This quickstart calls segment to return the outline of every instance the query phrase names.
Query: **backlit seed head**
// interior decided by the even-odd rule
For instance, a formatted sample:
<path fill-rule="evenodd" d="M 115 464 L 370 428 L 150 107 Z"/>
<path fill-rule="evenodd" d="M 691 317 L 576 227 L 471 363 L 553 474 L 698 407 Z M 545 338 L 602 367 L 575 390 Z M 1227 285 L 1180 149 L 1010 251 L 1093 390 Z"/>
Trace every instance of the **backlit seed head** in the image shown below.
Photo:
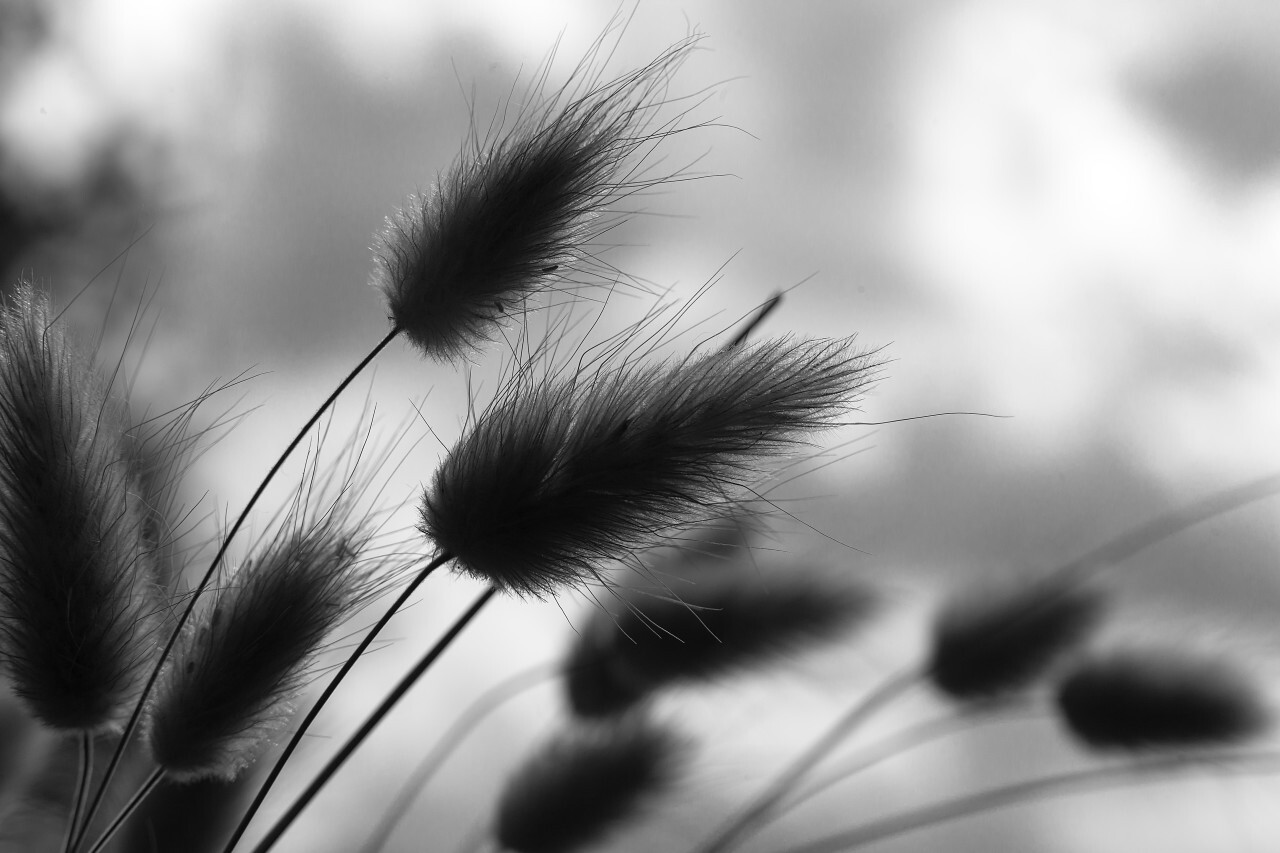
<path fill-rule="evenodd" d="M 624 711 L 653 692 L 671 683 L 708 680 L 747 667 L 762 665 L 830 639 L 857 622 L 866 619 L 875 608 L 876 596 L 868 589 L 821 579 L 797 566 L 761 575 L 741 566 L 743 572 L 727 571 L 697 577 L 688 585 L 680 585 L 678 599 L 672 594 L 654 596 L 635 589 L 619 590 L 624 609 L 617 614 L 598 609 L 577 636 L 564 663 L 565 684 L 571 708 L 580 716 L 602 716 Z"/>
<path fill-rule="evenodd" d="M 133 468 L 127 463 L 125 409 L 52 317 L 47 295 L 23 283 L 0 310 L 0 641 L 9 678 L 36 717 L 52 728 L 94 732 L 116 728 L 130 714 L 153 660 L 159 613 L 164 608 L 152 564 L 153 550 Z"/>
<path fill-rule="evenodd" d="M 210 604 L 188 623 L 160 682 L 152 705 L 148 737 L 154 759 L 173 779 L 231 778 L 252 759 L 259 744 L 287 722 L 292 702 L 306 678 L 309 663 L 328 635 L 359 604 L 364 579 L 352 541 L 330 529 L 321 535 L 292 536 L 275 543 L 267 554 L 240 569 L 214 593 Z"/>
<path fill-rule="evenodd" d="M 682 362 L 644 365 L 632 362 L 584 376 L 541 378 L 522 371 L 475 421 L 439 466 L 423 498 L 421 530 L 464 571 L 518 594 L 549 595 L 565 584 L 582 584 L 599 577 L 600 567 L 661 543 L 673 529 L 723 517 L 760 480 L 774 458 L 835 424 L 874 376 L 878 363 L 853 348 L 852 340 L 781 340 L 688 357 Z"/>
<path fill-rule="evenodd" d="M 1241 741 L 1259 733 L 1268 724 L 1268 715 L 1253 683 L 1233 664 L 1227 660 L 1162 648 L 1134 648 L 1117 651 L 1081 662 L 1064 678 L 1057 691 L 1057 704 L 1067 728 L 1086 745 L 1098 749 L 1135 749 L 1208 745 Z"/>
<path fill-rule="evenodd" d="M 603 37 L 562 90 L 521 113 L 510 128 L 498 128 L 495 140 L 473 135 L 459 159 L 427 195 L 413 197 L 389 221 L 373 247 L 376 264 L 373 282 L 386 296 L 391 322 L 427 355 L 440 360 L 454 359 L 492 338 L 498 327 L 534 293 L 573 286 L 576 276 L 590 277 L 598 238 L 617 224 L 621 200 L 677 177 L 675 173 L 651 174 L 644 164 L 660 140 L 686 129 L 682 114 L 661 125 L 656 115 L 667 100 L 667 84 L 699 40 L 695 36 L 679 42 L 642 68 L 604 82 L 592 61 L 596 52 L 607 54 Z"/>
<path fill-rule="evenodd" d="M 986 699 L 1018 691 L 1044 675 L 1062 654 L 1077 646 L 1100 619 L 1105 601 L 1097 589 L 1054 576 L 1019 585 L 995 588 L 984 585 L 962 592 L 946 603 L 934 619 L 929 674 L 933 683 L 945 693 L 959 700 Z"/>

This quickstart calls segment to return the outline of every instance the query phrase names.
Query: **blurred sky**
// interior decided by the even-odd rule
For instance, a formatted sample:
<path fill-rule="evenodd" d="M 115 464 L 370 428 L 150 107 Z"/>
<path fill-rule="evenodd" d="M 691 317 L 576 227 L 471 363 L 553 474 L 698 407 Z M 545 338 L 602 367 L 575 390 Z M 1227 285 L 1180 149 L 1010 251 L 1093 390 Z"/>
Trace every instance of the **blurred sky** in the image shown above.
<path fill-rule="evenodd" d="M 962 409 L 1011 416 L 1007 419 L 944 418 L 882 427 L 855 448 L 871 448 L 799 484 L 805 521 L 866 553 L 851 552 L 810 534 L 796 548 L 888 580 L 952 581 L 979 572 L 1048 569 L 1156 514 L 1280 467 L 1280 6 L 1265 1 L 876 0 L 798 3 L 642 2 L 610 67 L 617 72 L 646 61 L 694 27 L 709 37 L 676 80 L 676 93 L 710 90 L 698 114 L 723 125 L 671 140 L 668 161 L 723 176 L 665 187 L 625 229 L 611 263 L 685 296 L 729 263 L 698 309 L 725 324 L 774 291 L 798 283 L 767 331 L 859 336 L 895 359 L 865 408 L 868 421 Z M 14 199 L 78 198 L 107 151 L 149 200 L 140 212 L 34 244 L 18 263 L 68 295 L 145 228 L 123 280 L 135 290 L 159 279 L 164 314 L 137 387 L 163 406 L 250 367 L 272 372 L 251 384 L 247 402 L 263 409 L 204 458 L 198 487 L 235 506 L 308 410 L 386 330 L 384 311 L 368 280 L 371 236 L 407 193 L 425 189 L 454 158 L 474 112 L 485 121 L 560 41 L 551 81 L 562 78 L 615 11 L 609 4 L 379 0 L 63 0 L 46 4 L 7 0 L 0 21 L 0 183 Z M 1142 554 L 1118 571 L 1139 627 L 1243 636 L 1268 653 L 1280 589 L 1274 500 L 1211 522 Z M 459 378 L 400 347 L 381 361 L 372 395 L 393 423 L 431 392 L 422 414 L 445 440 L 456 433 L 467 393 Z M 505 636 L 521 637 L 522 652 L 497 669 L 552 653 L 567 632 L 563 615 L 552 606 L 504 609 Z M 1026 842 L 1037 850 L 1103 850 L 1107 842 L 1070 821 Z M 420 461 L 392 475 L 391 493 L 412 494 L 439 448 L 428 438 Z M 443 584 L 428 614 L 447 614 L 464 593 Z M 452 704 L 424 702 L 414 711 L 439 724 Z M 483 669 L 449 676 L 472 690 L 493 676 Z M 1162 849 L 1211 849 L 1191 831 Z M 106 306 L 106 286 L 88 293 L 86 316 Z M 391 671 L 408 658 L 394 648 L 382 653 Z"/>

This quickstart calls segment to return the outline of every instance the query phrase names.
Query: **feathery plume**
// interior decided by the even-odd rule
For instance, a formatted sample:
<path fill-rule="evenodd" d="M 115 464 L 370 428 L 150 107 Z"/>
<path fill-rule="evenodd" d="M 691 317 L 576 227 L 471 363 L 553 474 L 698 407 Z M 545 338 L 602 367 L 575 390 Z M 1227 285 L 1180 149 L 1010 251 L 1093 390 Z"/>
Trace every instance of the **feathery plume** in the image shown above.
<path fill-rule="evenodd" d="M 48 296 L 23 282 L 0 310 L 0 640 L 9 677 L 36 717 L 50 727 L 94 733 L 119 726 L 138 697 L 152 659 L 160 598 L 149 563 L 153 546 L 145 537 L 146 520 L 137 498 L 138 486 L 125 459 L 125 411 L 51 317 Z"/>
<path fill-rule="evenodd" d="M 644 67 L 603 83 L 592 59 L 607 54 L 607 29 L 561 91 L 518 116 L 510 128 L 498 127 L 496 141 L 472 134 L 461 157 L 426 196 L 411 198 L 376 239 L 374 281 L 386 298 L 393 327 L 400 330 L 426 354 L 438 360 L 454 359 L 491 338 L 497 326 L 530 295 L 568 283 L 599 261 L 591 256 L 592 243 L 617 224 L 619 201 L 679 175 L 649 173 L 644 162 L 663 138 L 693 128 L 682 123 L 687 110 L 666 123 L 657 123 L 670 79 L 700 39 L 695 35 L 678 42 Z"/>
<path fill-rule="evenodd" d="M 499 803 L 494 835 L 503 848 L 518 853 L 569 853 L 597 843 L 619 824 L 637 815 L 646 799 L 672 784 L 687 746 L 681 737 L 640 719 L 630 719 L 614 724 L 580 730 L 558 737 L 540 750 L 508 781 Z"/>
<path fill-rule="evenodd" d="M 564 584 L 580 584 L 599 576 L 599 566 L 661 543 L 666 530 L 718 518 L 759 479 L 765 461 L 835 423 L 874 376 L 877 365 L 868 354 L 853 351 L 852 340 L 781 340 L 687 357 L 683 362 L 647 365 L 631 362 L 583 376 L 542 378 L 519 372 L 445 457 L 423 497 L 421 530 L 461 569 L 503 589 L 529 595 L 548 595 Z"/>
<path fill-rule="evenodd" d="M 675 682 L 709 680 L 738 669 L 769 662 L 782 656 L 829 639 L 854 622 L 870 615 L 876 599 L 869 589 L 819 580 L 811 573 L 791 568 L 765 576 L 728 573 L 699 578 L 691 589 L 681 591 L 679 597 L 653 597 L 635 589 L 620 593 L 625 609 L 616 615 L 599 608 L 578 636 L 563 665 L 567 695 L 572 710 L 580 716 L 604 716 L 627 710 L 657 689 Z"/>
<path fill-rule="evenodd" d="M 250 762 L 258 745 L 287 722 L 292 702 L 306 680 L 310 663 L 331 630 L 362 606 L 376 590 L 366 562 L 361 560 L 362 536 L 339 527 L 346 520 L 332 512 L 307 529 L 292 529 L 277 537 L 264 554 L 240 568 L 213 596 L 210 605 L 187 625 L 158 684 L 151 706 L 147 736 L 154 759 L 170 778 L 183 781 L 217 777 L 231 779 Z"/>
<path fill-rule="evenodd" d="M 948 601 L 934 619 L 929 676 L 936 687 L 956 699 L 964 701 L 990 698 L 1020 690 L 1041 676 L 1064 653 L 1083 640 L 1101 616 L 1105 599 L 1095 588 L 1055 576 L 999 589 L 981 588 L 967 591 Z"/>
<path fill-rule="evenodd" d="M 1098 749 L 1132 749 L 1197 746 L 1239 741 L 1261 732 L 1269 718 L 1252 683 L 1230 661 L 1166 649 L 1135 648 L 1118 651 L 1079 663 L 1058 687 L 1057 705 L 1069 730 L 1088 746 Z"/>

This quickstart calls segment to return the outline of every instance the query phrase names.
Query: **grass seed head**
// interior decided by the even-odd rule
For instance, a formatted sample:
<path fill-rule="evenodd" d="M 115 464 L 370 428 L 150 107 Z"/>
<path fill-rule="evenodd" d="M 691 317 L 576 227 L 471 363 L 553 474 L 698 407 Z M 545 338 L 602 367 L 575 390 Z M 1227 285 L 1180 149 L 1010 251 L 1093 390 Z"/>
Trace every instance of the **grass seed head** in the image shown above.
<path fill-rule="evenodd" d="M 0 310 L 0 637 L 7 671 L 17 693 L 43 723 L 54 728 L 95 732 L 119 727 L 138 698 L 154 657 L 157 616 L 162 606 L 151 561 L 154 543 L 148 541 L 144 509 L 136 498 L 139 488 L 126 461 L 125 410 L 52 318 L 47 295 L 23 283 Z"/>
<path fill-rule="evenodd" d="M 645 365 L 631 362 L 586 376 L 535 378 L 521 373 L 475 421 L 442 461 L 423 497 L 421 530 L 443 551 L 453 555 L 461 570 L 518 594 L 550 595 L 566 584 L 582 584 L 599 577 L 600 567 L 661 543 L 672 529 L 711 521 L 739 503 L 777 455 L 793 449 L 815 433 L 834 426 L 873 377 L 877 366 L 869 356 L 855 351 L 851 340 L 781 340 L 690 356 L 681 362 Z"/>
<path fill-rule="evenodd" d="M 517 853 L 571 853 L 599 843 L 616 826 L 636 816 L 648 799 L 671 785 L 688 750 L 683 739 L 653 723 L 634 718 L 617 723 L 574 731 L 551 741 L 522 766 L 508 782 L 499 803 L 494 835 L 503 848 Z"/>
<path fill-rule="evenodd" d="M 564 665 L 565 683 L 570 706 L 578 716 L 603 716 L 625 711 L 646 696 L 668 684 L 712 679 L 739 669 L 764 664 L 828 640 L 855 623 L 868 617 L 875 607 L 875 596 L 867 589 L 820 580 L 795 567 L 764 576 L 725 571 L 698 579 L 696 585 L 680 587 L 679 597 L 647 595 L 637 589 L 621 592 L 625 609 L 616 615 L 599 608 L 574 641 Z"/>
<path fill-rule="evenodd" d="M 212 594 L 212 602 L 187 625 L 160 680 L 150 710 L 148 738 L 154 759 L 172 779 L 231 778 L 252 760 L 257 747 L 288 720 L 292 702 L 308 676 L 309 665 L 331 631 L 368 599 L 372 581 L 360 553 L 361 540 L 328 518 L 309 530 L 291 530 L 271 543 L 264 554 L 242 567 Z"/>
<path fill-rule="evenodd" d="M 1269 717 L 1252 682 L 1229 661 L 1171 650 L 1133 648 L 1080 662 L 1064 679 L 1057 690 L 1057 705 L 1069 730 L 1090 748 L 1136 750 L 1147 748 L 1174 748 L 1237 742 L 1259 733 L 1266 725 Z"/>
<path fill-rule="evenodd" d="M 964 592 L 948 601 L 934 619 L 929 676 L 941 691 L 962 701 L 990 698 L 1018 691 L 1042 676 L 1061 655 L 1078 645 L 1100 619 L 1105 599 L 1095 588 L 1052 577 L 1001 589 L 985 586 Z"/>
<path fill-rule="evenodd" d="M 387 300 L 391 322 L 426 354 L 439 360 L 454 359 L 492 338 L 497 328 L 532 294 L 568 286 L 600 262 L 591 254 L 599 237 L 617 224 L 619 201 L 678 176 L 651 174 L 644 163 L 660 140 L 684 129 L 683 113 L 667 124 L 657 123 L 670 78 L 697 44 L 696 35 L 676 44 L 644 67 L 605 82 L 592 59 L 609 54 L 604 35 L 563 90 L 522 113 L 510 128 L 499 128 L 496 140 L 471 138 L 458 162 L 438 179 L 431 194 L 413 198 L 389 220 L 374 244 L 375 282 Z"/>

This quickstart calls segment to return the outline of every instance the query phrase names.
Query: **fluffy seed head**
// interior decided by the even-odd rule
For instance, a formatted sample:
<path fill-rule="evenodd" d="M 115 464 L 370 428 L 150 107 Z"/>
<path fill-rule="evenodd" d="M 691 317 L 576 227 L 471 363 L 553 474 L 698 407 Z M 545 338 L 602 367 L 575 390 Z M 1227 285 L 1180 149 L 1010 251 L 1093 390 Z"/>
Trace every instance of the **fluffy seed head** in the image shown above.
<path fill-rule="evenodd" d="M 126 464 L 124 410 L 51 318 L 48 296 L 23 283 L 0 310 L 0 635 L 6 667 L 15 689 L 39 720 L 54 728 L 95 732 L 119 726 L 137 699 L 153 658 L 157 613 L 161 607 L 151 563 L 153 544 L 147 541 L 145 519 L 130 465 Z"/>
<path fill-rule="evenodd" d="M 369 596 L 371 580 L 359 554 L 361 540 L 326 520 L 309 530 L 294 530 L 274 540 L 263 555 L 240 568 L 213 594 L 211 603 L 188 623 L 159 682 L 150 711 L 148 738 L 154 759 L 173 779 L 231 778 L 252 759 L 256 747 L 287 721 L 291 702 L 306 680 L 309 664 L 331 630 L 354 612 Z"/>
<path fill-rule="evenodd" d="M 693 587 L 680 587 L 679 599 L 647 596 L 634 589 L 620 593 L 626 609 L 616 615 L 600 608 L 578 635 L 564 663 L 565 685 L 571 708 L 580 716 L 601 716 L 622 712 L 668 683 L 708 680 L 741 668 L 762 664 L 830 639 L 843 629 L 869 615 L 876 603 L 870 590 L 821 580 L 795 567 L 763 576 L 727 571 L 699 578 Z"/>
<path fill-rule="evenodd" d="M 421 530 L 463 570 L 509 591 L 548 595 L 564 584 L 583 583 L 598 575 L 600 565 L 661 543 L 666 530 L 716 519 L 746 493 L 771 458 L 835 423 L 871 379 L 877 366 L 868 355 L 855 352 L 851 340 L 782 340 L 687 357 L 684 362 L 646 365 L 630 363 L 589 375 L 542 379 L 520 374 L 473 424 L 445 458 L 424 495 Z"/>
<path fill-rule="evenodd" d="M 971 590 L 948 601 L 934 621 L 929 676 L 941 691 L 959 700 L 982 699 L 1015 692 L 1041 677 L 1060 656 L 1081 642 L 1101 617 L 1104 601 L 1098 590 L 1056 576 L 1022 585 Z"/>
<path fill-rule="evenodd" d="M 1135 749 L 1208 745 L 1241 741 L 1262 731 L 1268 716 L 1252 683 L 1229 661 L 1164 649 L 1128 649 L 1079 663 L 1058 687 L 1057 705 L 1069 730 L 1087 745 L 1097 749 Z"/>
<path fill-rule="evenodd" d="M 443 361 L 464 354 L 491 338 L 499 324 L 530 295 L 568 283 L 592 265 L 592 242 L 618 223 L 616 206 L 621 200 L 676 176 L 647 174 L 643 163 L 659 140 L 684 129 L 679 120 L 655 126 L 670 78 L 699 40 L 694 36 L 673 46 L 644 67 L 604 83 L 588 56 L 563 91 L 524 113 L 495 140 L 472 138 L 455 166 L 439 178 L 431 194 L 413 198 L 390 220 L 374 244 L 374 282 L 387 299 L 391 322 L 427 355 Z"/>
<path fill-rule="evenodd" d="M 651 723 L 633 719 L 608 726 L 579 730 L 557 738 L 539 751 L 509 780 L 499 802 L 495 836 L 504 849 L 519 853 L 571 853 L 600 842 L 612 828 L 636 815 L 646 800 L 672 783 L 687 747 L 681 738 Z"/>

